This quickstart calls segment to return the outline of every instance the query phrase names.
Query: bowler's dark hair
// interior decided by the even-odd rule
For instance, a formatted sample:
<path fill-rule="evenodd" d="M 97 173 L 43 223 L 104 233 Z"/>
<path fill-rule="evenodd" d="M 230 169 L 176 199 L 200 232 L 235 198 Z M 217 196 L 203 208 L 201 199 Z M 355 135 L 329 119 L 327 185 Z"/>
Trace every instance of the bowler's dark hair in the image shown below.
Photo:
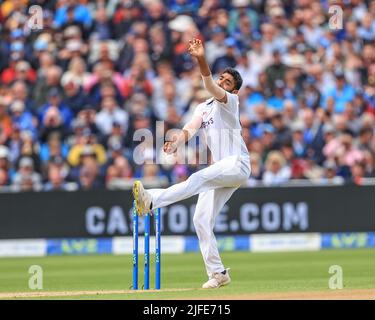
<path fill-rule="evenodd" d="M 223 70 L 222 74 L 227 73 L 231 75 L 234 79 L 235 86 L 235 90 L 239 90 L 241 88 L 243 81 L 243 80 L 239 72 L 233 68 L 229 67 Z"/>

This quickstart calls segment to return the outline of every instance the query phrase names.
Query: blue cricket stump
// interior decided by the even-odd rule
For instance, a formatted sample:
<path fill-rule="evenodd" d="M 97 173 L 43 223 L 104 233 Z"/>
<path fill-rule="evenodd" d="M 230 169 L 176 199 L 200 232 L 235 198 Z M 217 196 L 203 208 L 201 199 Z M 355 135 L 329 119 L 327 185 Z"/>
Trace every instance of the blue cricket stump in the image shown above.
<path fill-rule="evenodd" d="M 160 212 L 160 208 L 157 208 L 155 212 L 155 289 L 159 290 L 161 286 L 161 229 Z"/>
<path fill-rule="evenodd" d="M 145 215 L 144 222 L 144 289 L 147 290 L 149 289 L 149 266 L 150 258 L 149 260 L 150 238 L 150 215 L 149 213 Z"/>
<path fill-rule="evenodd" d="M 138 216 L 136 211 L 135 202 L 133 204 L 132 216 L 133 220 L 133 251 L 132 255 L 133 269 L 133 289 L 136 290 L 138 289 Z"/>
<path fill-rule="evenodd" d="M 155 222 L 155 289 L 159 290 L 161 287 L 161 213 L 160 208 L 152 212 L 154 216 Z M 146 290 L 150 290 L 150 235 L 151 217 L 150 213 L 147 213 L 144 218 L 144 284 L 143 288 Z M 138 224 L 139 218 L 137 214 L 134 200 L 132 209 L 133 229 L 133 287 L 132 285 L 133 290 L 138 290 L 138 238 L 139 234 L 138 229 Z"/>

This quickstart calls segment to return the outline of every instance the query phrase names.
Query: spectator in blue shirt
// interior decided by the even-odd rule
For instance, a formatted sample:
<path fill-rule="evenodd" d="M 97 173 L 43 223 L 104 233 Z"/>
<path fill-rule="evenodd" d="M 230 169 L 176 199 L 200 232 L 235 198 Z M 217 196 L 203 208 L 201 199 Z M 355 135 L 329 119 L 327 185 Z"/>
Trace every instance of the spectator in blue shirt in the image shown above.
<path fill-rule="evenodd" d="M 88 8 L 85 6 L 81 4 L 77 5 L 75 5 L 74 0 L 68 0 L 68 4 L 57 9 L 54 22 L 57 27 L 60 27 L 64 25 L 68 20 L 68 13 L 69 11 L 73 11 L 73 13 L 74 21 L 77 22 L 81 23 L 87 28 L 91 26 L 92 20 L 91 14 Z"/>
<path fill-rule="evenodd" d="M 276 109 L 276 110 L 281 111 L 283 107 L 284 103 L 284 101 L 286 98 L 283 91 L 285 87 L 284 81 L 280 80 L 276 80 L 275 84 L 274 93 L 267 101 L 268 106 L 269 106 Z"/>
<path fill-rule="evenodd" d="M 353 100 L 355 95 L 355 89 L 351 85 L 347 83 L 345 79 L 345 75 L 341 72 L 338 72 L 335 74 L 336 78 L 336 86 L 330 90 L 328 92 L 324 100 L 324 106 L 327 107 L 327 99 L 332 96 L 334 103 L 334 112 L 338 113 L 342 113 L 345 109 L 346 103 Z"/>
<path fill-rule="evenodd" d="M 36 138 L 36 121 L 33 117 L 31 113 L 25 109 L 25 105 L 23 101 L 19 100 L 15 100 L 10 107 L 10 109 L 12 116 L 12 122 L 18 126 L 21 131 L 26 130 L 31 132 L 32 134 L 33 139 Z"/>
<path fill-rule="evenodd" d="M 183 14 L 192 13 L 196 12 L 199 8 L 200 4 L 200 0 L 169 0 L 168 7 L 168 8 L 171 12 L 176 14 L 178 15 Z"/>
<path fill-rule="evenodd" d="M 361 24 L 361 27 L 359 27 L 358 32 L 358 36 L 364 40 L 367 41 L 374 41 L 375 39 L 375 22 L 371 14 L 372 13 L 367 13 L 364 17 Z"/>
<path fill-rule="evenodd" d="M 41 107 L 38 113 L 39 113 L 39 117 L 41 122 L 44 122 L 44 119 L 47 113 L 50 108 L 57 108 L 62 119 L 62 122 L 65 128 L 69 128 L 71 124 L 73 118 L 73 114 L 69 107 L 69 106 L 66 105 L 62 103 L 61 97 L 59 92 L 57 88 L 52 88 L 48 93 L 48 103 Z"/>

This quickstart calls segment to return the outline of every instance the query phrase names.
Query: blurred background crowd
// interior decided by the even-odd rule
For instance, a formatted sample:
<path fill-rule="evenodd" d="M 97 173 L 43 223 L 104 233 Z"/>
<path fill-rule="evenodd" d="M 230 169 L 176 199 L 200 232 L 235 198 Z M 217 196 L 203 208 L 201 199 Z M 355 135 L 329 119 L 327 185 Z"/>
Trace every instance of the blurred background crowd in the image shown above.
<path fill-rule="evenodd" d="M 155 146 L 151 145 L 145 154 L 147 164 L 140 166 L 133 162 L 133 152 L 138 142 L 133 141 L 133 133 L 141 127 L 155 132 L 156 120 L 164 120 L 164 130 L 182 127 L 197 105 L 208 98 L 195 63 L 185 49 L 188 41 L 195 36 L 205 42 L 207 59 L 215 76 L 228 66 L 238 68 L 244 80 L 240 95 L 242 133 L 251 154 L 252 175 L 247 185 L 278 185 L 292 181 L 300 181 L 324 184 L 354 183 L 359 185 L 375 176 L 375 51 L 375 1 L 345 0 L 341 1 L 291 0 L 163 0 L 99 0 L 95 1 L 77 0 L 9 0 L 0 2 L 0 191 L 34 190 L 39 191 L 129 187 L 134 178 L 142 178 L 146 185 L 163 186 L 185 180 L 191 173 L 200 168 L 199 164 L 155 164 Z M 31 14 L 28 8 L 39 4 L 43 9 L 43 29 L 27 28 Z M 328 12 L 332 4 L 341 6 L 343 14 L 342 28 L 336 30 L 329 25 L 329 20 L 339 27 L 340 17 Z"/>

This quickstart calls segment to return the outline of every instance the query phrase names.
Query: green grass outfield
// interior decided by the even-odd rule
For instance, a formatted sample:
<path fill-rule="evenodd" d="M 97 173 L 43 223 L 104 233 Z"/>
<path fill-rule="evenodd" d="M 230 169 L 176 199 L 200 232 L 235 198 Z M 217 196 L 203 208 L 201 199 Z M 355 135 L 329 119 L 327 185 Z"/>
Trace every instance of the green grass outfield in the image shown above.
<path fill-rule="evenodd" d="M 28 281 L 31 276 L 28 272 L 30 265 L 40 265 L 43 269 L 43 292 L 64 292 L 65 296 L 39 297 L 37 299 L 201 299 L 205 298 L 212 299 L 221 298 L 226 299 L 246 297 L 253 294 L 262 294 L 296 292 L 333 292 L 328 287 L 328 282 L 331 275 L 328 271 L 331 265 L 339 265 L 343 268 L 344 290 L 365 289 L 375 289 L 375 249 L 343 249 L 314 252 L 263 253 L 237 252 L 223 252 L 222 257 L 226 266 L 231 268 L 232 283 L 228 286 L 215 290 L 208 290 L 199 289 L 206 278 L 204 267 L 200 253 L 170 254 L 162 254 L 162 290 L 158 292 L 129 292 L 132 280 L 131 255 L 57 256 L 34 258 L 0 258 L 0 297 L 8 299 L 13 297 L 4 297 L 4 293 L 37 292 L 28 288 Z M 76 291 L 109 291 L 105 293 L 92 294 L 68 295 Z M 143 256 L 140 256 L 139 281 L 142 286 L 143 280 Z M 152 289 L 154 285 L 154 265 L 152 260 L 150 284 Z M 111 293 L 112 290 L 126 290 L 119 293 Z"/>

